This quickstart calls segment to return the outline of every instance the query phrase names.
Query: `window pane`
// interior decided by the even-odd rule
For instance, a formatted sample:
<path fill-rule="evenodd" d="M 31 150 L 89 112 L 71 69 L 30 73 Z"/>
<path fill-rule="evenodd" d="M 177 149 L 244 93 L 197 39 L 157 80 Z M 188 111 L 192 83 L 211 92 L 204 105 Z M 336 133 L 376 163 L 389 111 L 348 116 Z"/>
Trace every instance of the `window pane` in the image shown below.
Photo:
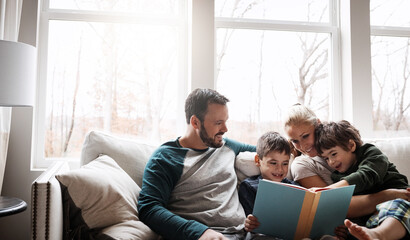
<path fill-rule="evenodd" d="M 406 27 L 410 27 L 410 16 L 409 12 L 410 8 L 410 1 L 406 0 L 407 1 L 399 0 L 370 0 L 370 15 L 371 25 L 380 26 L 387 26 Z"/>
<path fill-rule="evenodd" d="M 176 27 L 134 25 L 130 24 L 118 24 L 66 21 L 50 21 L 47 76 L 46 138 L 45 157 L 78 157 L 84 136 L 91 129 L 100 129 L 117 133 L 126 134 L 149 141 L 163 141 L 175 137 L 176 104 L 178 71 L 177 53 L 178 49 L 177 39 L 178 35 Z"/>
<path fill-rule="evenodd" d="M 230 130 L 227 135 L 246 142 L 254 142 L 263 133 L 269 130 L 275 130 L 283 133 L 282 119 L 288 107 L 298 102 L 311 107 L 322 120 L 327 120 L 329 115 L 329 89 L 330 69 L 329 64 L 330 34 L 292 32 L 227 29 L 219 29 L 217 33 L 218 68 L 217 77 L 217 89 L 224 94 L 231 100 L 230 115 Z"/>
<path fill-rule="evenodd" d="M 67 9 L 93 11 L 121 12 L 131 13 L 146 14 L 169 14 L 176 15 L 178 12 L 178 0 L 50 0 L 50 8 L 59 9 Z"/>
<path fill-rule="evenodd" d="M 239 18 L 272 20 L 295 21 L 318 22 L 329 22 L 329 0 L 268 0 L 256 1 L 258 0 L 247 0 L 231 1 L 215 0 L 215 16 L 218 17 Z"/>
<path fill-rule="evenodd" d="M 372 39 L 372 79 L 373 103 L 373 121 L 375 130 L 385 130 L 377 134 L 383 134 L 389 136 L 408 136 L 410 132 L 410 55 L 409 51 L 410 45 L 410 38 L 400 37 L 390 37 L 374 36 Z"/>

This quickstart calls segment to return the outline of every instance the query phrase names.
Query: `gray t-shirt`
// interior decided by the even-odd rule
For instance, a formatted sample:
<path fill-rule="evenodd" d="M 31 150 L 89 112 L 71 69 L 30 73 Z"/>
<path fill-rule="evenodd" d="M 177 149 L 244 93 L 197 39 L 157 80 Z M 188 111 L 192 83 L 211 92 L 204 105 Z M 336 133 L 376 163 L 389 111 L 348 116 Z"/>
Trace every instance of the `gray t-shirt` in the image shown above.
<path fill-rule="evenodd" d="M 292 163 L 290 169 L 293 180 L 297 181 L 301 179 L 317 175 L 321 177 L 326 183 L 328 186 L 334 182 L 331 180 L 331 174 L 333 170 L 327 163 L 325 160 L 317 156 L 313 158 L 305 155 L 302 155 L 295 158 Z"/>

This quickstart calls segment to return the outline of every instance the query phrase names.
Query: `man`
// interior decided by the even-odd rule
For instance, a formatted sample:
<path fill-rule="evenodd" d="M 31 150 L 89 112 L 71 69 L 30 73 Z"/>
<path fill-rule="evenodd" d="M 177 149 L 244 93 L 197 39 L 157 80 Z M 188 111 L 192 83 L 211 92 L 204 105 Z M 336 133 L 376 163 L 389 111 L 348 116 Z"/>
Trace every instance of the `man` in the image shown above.
<path fill-rule="evenodd" d="M 196 89 L 187 98 L 185 104 L 186 121 L 188 125 L 185 135 L 162 145 L 154 152 L 146 166 L 143 179 L 142 189 L 139 196 L 138 208 L 140 220 L 166 239 L 239 239 L 244 237 L 245 233 L 243 229 L 245 217 L 244 211 L 239 201 L 237 191 L 237 178 L 234 167 L 235 157 L 242 151 L 256 151 L 255 146 L 244 144 L 223 138 L 224 133 L 228 131 L 226 124 L 228 117 L 228 109 L 226 105 L 229 100 L 214 90 L 208 89 Z"/>

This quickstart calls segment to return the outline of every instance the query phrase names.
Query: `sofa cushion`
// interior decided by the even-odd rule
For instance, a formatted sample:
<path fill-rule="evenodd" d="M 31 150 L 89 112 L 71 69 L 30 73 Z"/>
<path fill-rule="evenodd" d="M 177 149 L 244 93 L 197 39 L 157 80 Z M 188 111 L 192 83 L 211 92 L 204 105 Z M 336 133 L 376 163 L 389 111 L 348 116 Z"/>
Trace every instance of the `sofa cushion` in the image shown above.
<path fill-rule="evenodd" d="M 379 148 L 388 158 L 390 162 L 394 163 L 397 168 L 399 172 L 407 176 L 407 178 L 410 178 L 410 162 L 409 158 L 410 154 L 410 137 L 403 137 L 401 138 L 396 138 L 374 139 L 364 139 L 363 141 L 373 144 Z"/>
<path fill-rule="evenodd" d="M 242 182 L 245 178 L 256 175 L 260 174 L 260 173 L 259 167 L 255 165 L 254 157 L 255 159 L 256 152 L 242 152 L 237 155 L 235 162 L 235 169 L 237 174 L 238 180 L 238 184 Z"/>
<path fill-rule="evenodd" d="M 95 237 L 95 239 L 100 239 L 100 240 L 104 239 L 108 240 L 117 239 L 134 239 L 147 240 L 162 239 L 152 231 L 144 224 L 140 221 L 131 220 L 121 223 L 102 229 Z"/>
<path fill-rule="evenodd" d="M 92 232 L 94 235 L 96 230 L 129 221 L 139 221 L 137 209 L 137 199 L 139 194 L 140 188 L 122 168 L 109 156 L 103 155 L 78 169 L 56 175 L 57 179 L 60 183 L 62 191 L 63 202 L 64 232 L 70 239 L 82 238 Z M 141 230 L 141 234 L 153 235 L 153 232 L 146 226 L 145 231 Z"/>
<path fill-rule="evenodd" d="M 153 144 L 148 144 L 129 139 L 119 137 L 98 131 L 92 131 L 87 134 L 84 142 L 81 155 L 80 164 L 82 165 L 86 164 L 95 159 L 101 154 L 107 155 L 114 159 L 123 170 L 140 186 L 142 185 L 142 177 L 145 166 L 150 156 L 157 146 Z"/>

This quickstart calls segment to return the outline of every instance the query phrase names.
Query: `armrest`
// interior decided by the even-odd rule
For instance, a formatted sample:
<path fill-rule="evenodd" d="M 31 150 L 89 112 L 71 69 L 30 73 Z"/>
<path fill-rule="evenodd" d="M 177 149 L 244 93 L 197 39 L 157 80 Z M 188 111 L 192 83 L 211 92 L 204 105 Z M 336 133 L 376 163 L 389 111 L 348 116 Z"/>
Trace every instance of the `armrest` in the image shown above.
<path fill-rule="evenodd" d="M 31 216 L 32 220 L 31 225 L 31 235 L 32 239 L 62 239 L 63 233 L 63 214 L 62 199 L 60 185 L 54 175 L 70 170 L 67 162 L 57 162 L 53 164 L 45 171 L 32 183 L 31 194 L 31 201 L 32 209 Z"/>

